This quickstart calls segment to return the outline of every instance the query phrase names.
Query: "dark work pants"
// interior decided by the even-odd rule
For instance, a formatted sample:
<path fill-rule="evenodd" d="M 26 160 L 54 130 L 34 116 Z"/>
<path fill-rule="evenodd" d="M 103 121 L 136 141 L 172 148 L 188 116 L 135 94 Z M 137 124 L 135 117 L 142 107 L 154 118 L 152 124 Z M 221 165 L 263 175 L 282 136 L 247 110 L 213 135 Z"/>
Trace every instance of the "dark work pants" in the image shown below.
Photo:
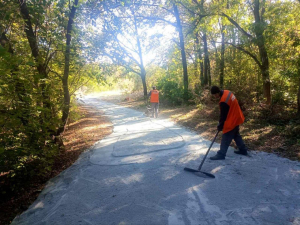
<path fill-rule="evenodd" d="M 228 132 L 223 134 L 222 137 L 220 149 L 218 152 L 218 154 L 222 155 L 225 157 L 229 146 L 230 146 L 232 140 L 234 140 L 237 146 L 241 152 L 247 152 L 247 148 L 245 145 L 239 132 L 239 126 L 236 126 L 234 129 Z"/>
<path fill-rule="evenodd" d="M 154 117 L 154 112 L 155 114 L 156 119 L 158 116 L 158 107 L 159 103 L 151 103 L 151 105 L 152 117 Z"/>

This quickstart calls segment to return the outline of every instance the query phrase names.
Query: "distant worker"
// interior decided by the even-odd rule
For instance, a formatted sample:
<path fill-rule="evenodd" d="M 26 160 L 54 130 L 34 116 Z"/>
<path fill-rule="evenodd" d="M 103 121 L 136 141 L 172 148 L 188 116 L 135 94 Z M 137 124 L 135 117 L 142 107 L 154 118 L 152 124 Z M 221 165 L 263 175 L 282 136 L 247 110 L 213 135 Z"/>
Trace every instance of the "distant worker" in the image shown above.
<path fill-rule="evenodd" d="M 157 119 L 158 115 L 159 99 L 159 91 L 155 89 L 157 88 L 154 86 L 153 85 L 153 90 L 150 91 L 148 95 L 148 99 L 150 96 L 151 110 L 153 119 L 154 117 L 154 113 L 155 111 L 155 116 Z"/>
<path fill-rule="evenodd" d="M 239 132 L 239 125 L 244 122 L 244 116 L 241 110 L 237 100 L 233 93 L 228 90 L 221 90 L 216 85 L 211 88 L 211 94 L 216 98 L 220 99 L 219 103 L 220 107 L 220 118 L 219 123 L 217 127 L 218 131 L 223 131 L 222 139 L 221 142 L 220 149 L 215 156 L 209 158 L 212 160 L 224 160 L 226 156 L 227 151 L 233 139 L 238 147 L 238 151 L 234 151 L 234 153 L 244 155 L 248 155 L 247 149 Z"/>

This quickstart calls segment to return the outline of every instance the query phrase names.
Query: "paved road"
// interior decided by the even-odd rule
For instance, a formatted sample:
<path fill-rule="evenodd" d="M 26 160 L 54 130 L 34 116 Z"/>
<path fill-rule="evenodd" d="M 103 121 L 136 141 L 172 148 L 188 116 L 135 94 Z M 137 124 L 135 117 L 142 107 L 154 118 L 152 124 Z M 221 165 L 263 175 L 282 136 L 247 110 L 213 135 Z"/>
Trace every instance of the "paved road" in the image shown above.
<path fill-rule="evenodd" d="M 153 225 L 151 224 L 167 225 L 220 224 L 224 225 L 271 224 L 283 225 L 288 224 L 300 224 L 300 164 L 274 155 L 261 152 L 252 152 L 252 158 L 233 154 L 233 149 L 229 149 L 227 158 L 223 161 L 206 161 L 202 169 L 215 175 L 216 179 L 208 179 L 200 178 L 183 170 L 185 166 L 197 168 L 210 143 L 198 135 L 167 120 L 162 119 L 152 120 L 143 116 L 142 113 L 105 102 L 99 102 L 91 96 L 83 100 L 88 104 L 93 105 L 104 111 L 114 124 L 114 131 L 111 135 L 96 143 L 93 149 L 83 154 L 75 164 L 50 181 L 39 197 L 28 210 L 14 220 L 12 224 L 45 225 L 99 225 L 120 224 Z M 220 146 L 215 143 L 209 156 L 214 154 Z"/>

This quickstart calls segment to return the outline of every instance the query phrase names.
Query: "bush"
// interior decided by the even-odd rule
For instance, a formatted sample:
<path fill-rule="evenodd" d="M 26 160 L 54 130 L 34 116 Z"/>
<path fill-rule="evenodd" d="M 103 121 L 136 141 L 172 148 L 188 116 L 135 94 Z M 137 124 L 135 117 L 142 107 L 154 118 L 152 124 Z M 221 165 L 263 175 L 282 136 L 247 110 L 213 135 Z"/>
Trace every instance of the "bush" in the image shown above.
<path fill-rule="evenodd" d="M 182 85 L 175 81 L 170 79 L 168 76 L 167 76 L 160 79 L 157 84 L 157 88 L 160 92 L 161 93 L 160 97 L 160 101 L 166 104 L 175 105 L 181 105 L 184 101 L 183 97 L 184 95 L 184 90 Z"/>

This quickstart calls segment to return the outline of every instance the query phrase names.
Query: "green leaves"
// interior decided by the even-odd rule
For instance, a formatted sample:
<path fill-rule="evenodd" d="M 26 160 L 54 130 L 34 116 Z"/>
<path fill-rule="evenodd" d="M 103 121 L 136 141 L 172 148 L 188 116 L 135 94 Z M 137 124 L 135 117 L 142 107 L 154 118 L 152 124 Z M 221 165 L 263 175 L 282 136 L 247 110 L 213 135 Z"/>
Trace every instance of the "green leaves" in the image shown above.
<path fill-rule="evenodd" d="M 7 53 L 6 49 L 1 46 L 0 47 L 0 57 L 2 57 Z"/>
<path fill-rule="evenodd" d="M 30 61 L 26 63 L 26 65 L 33 66 L 35 66 L 35 63 L 31 61 Z"/>

